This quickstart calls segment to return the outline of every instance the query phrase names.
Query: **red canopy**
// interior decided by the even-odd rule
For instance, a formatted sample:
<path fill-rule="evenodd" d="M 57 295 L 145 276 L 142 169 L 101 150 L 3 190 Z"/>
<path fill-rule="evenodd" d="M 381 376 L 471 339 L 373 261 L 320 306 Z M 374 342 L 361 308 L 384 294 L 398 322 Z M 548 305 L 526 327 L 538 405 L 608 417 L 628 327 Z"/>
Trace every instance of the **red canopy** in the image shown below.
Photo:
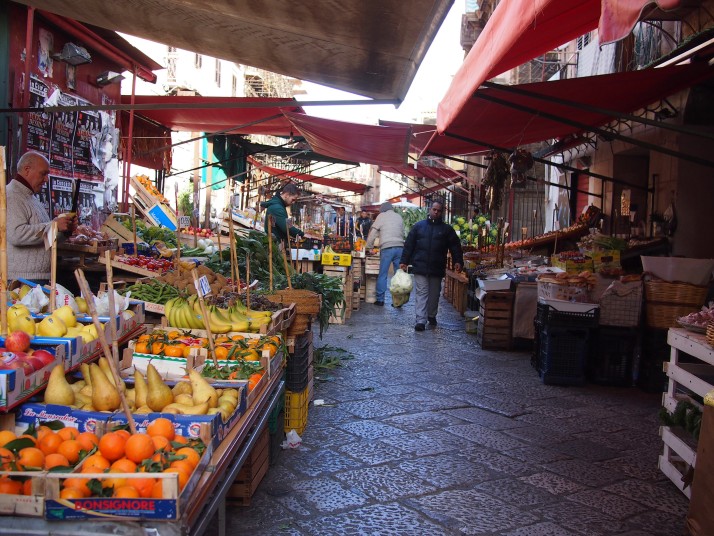
<path fill-rule="evenodd" d="M 306 115 L 299 113 L 285 112 L 285 115 L 310 145 L 313 151 L 331 157 L 349 161 L 388 166 L 400 166 L 406 164 L 409 145 L 410 125 L 392 126 L 368 125 L 330 120 Z"/>
<path fill-rule="evenodd" d="M 663 10 L 679 7 L 681 0 L 568 0 L 501 0 L 455 76 L 437 111 L 437 126 L 440 133 L 445 132 L 460 113 L 472 95 L 483 82 L 531 60 L 599 27 L 600 44 L 622 39 L 630 33 L 646 6 L 658 4 Z"/>
<path fill-rule="evenodd" d="M 379 171 L 399 174 L 412 177 L 426 178 L 432 180 L 449 180 L 465 178 L 465 176 L 457 171 L 447 167 L 440 167 L 428 166 L 419 164 L 415 169 L 413 166 L 401 166 L 397 167 L 387 166 L 380 166 Z"/>
<path fill-rule="evenodd" d="M 497 88 L 480 89 L 475 96 L 466 101 L 462 110 L 453 120 L 448 129 L 447 133 L 505 148 L 511 148 L 581 132 L 588 129 L 545 117 L 540 114 L 549 114 L 594 127 L 602 126 L 612 120 L 611 116 L 591 109 L 594 107 L 624 113 L 629 113 L 686 88 L 712 75 L 712 69 L 705 64 L 690 64 L 594 76 Z M 436 136 L 427 147 L 429 152 L 449 155 L 474 153 L 488 150 L 488 146 L 444 136 Z M 536 111 L 525 111 L 477 97 L 480 95 L 495 98 Z M 417 150 L 423 150 L 425 146 L 416 144 L 429 141 L 429 135 L 411 137 Z M 509 92 L 507 88 L 515 88 L 546 97 L 545 99 Z M 561 104 L 547 98 L 575 101 L 581 108 Z"/>
<path fill-rule="evenodd" d="M 210 133 L 230 130 L 229 134 L 261 134 L 281 136 L 291 136 L 294 132 L 294 127 L 282 114 L 283 110 L 292 111 L 302 111 L 293 99 L 241 97 L 163 96 L 141 96 L 135 95 L 136 113 L 176 131 L 205 132 Z M 132 96 L 122 95 L 122 104 L 130 104 Z"/>
<path fill-rule="evenodd" d="M 260 167 L 260 170 L 268 174 L 282 177 L 291 178 L 312 183 L 352 192 L 361 195 L 366 191 L 367 185 L 350 182 L 335 178 L 320 177 L 300 172 L 284 170 L 263 165 L 258 161 L 250 157 L 247 159 L 255 165 Z"/>

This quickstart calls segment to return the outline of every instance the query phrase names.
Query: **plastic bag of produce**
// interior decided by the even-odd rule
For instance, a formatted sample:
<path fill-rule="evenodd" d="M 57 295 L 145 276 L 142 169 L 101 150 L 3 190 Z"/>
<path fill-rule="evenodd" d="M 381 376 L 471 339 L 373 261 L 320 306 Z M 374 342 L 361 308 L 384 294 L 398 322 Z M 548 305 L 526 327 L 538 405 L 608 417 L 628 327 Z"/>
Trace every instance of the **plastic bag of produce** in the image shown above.
<path fill-rule="evenodd" d="M 28 308 L 31 312 L 36 314 L 41 312 L 49 303 L 49 299 L 45 294 L 40 285 L 36 285 L 19 301 Z"/>
<path fill-rule="evenodd" d="M 130 299 L 131 292 L 127 292 L 126 297 L 119 294 L 114 290 L 114 298 L 115 314 L 110 315 L 109 295 L 108 291 L 99 296 L 94 297 L 96 309 L 98 316 L 115 316 L 128 308 Z"/>
<path fill-rule="evenodd" d="M 395 307 L 400 307 L 409 301 L 410 294 L 413 287 L 413 283 L 412 276 L 400 269 L 398 269 L 392 278 L 390 285 L 390 292 L 392 296 L 392 305 Z"/>

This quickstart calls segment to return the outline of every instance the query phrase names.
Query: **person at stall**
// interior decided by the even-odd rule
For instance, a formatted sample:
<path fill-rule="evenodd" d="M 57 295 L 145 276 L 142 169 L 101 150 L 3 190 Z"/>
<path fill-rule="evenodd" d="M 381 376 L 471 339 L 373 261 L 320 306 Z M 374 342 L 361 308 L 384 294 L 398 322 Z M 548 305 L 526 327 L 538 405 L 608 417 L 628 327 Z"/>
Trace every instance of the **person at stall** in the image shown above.
<path fill-rule="evenodd" d="M 266 233 L 271 232 L 276 239 L 281 243 L 286 244 L 289 252 L 289 238 L 301 237 L 305 236 L 305 232 L 294 226 L 288 226 L 288 218 L 287 207 L 295 203 L 299 195 L 299 188 L 293 183 L 287 183 L 269 200 L 261 203 L 261 207 L 266 209 L 264 228 Z M 272 229 L 268 229 L 269 223 L 269 216 L 272 216 Z"/>
<path fill-rule="evenodd" d="M 7 235 L 8 279 L 24 278 L 43 284 L 49 281 L 51 274 L 51 250 L 45 248 L 45 237 L 49 231 L 53 221 L 57 224 L 58 240 L 62 240 L 72 233 L 77 224 L 77 215 L 60 214 L 52 221 L 45 208 L 35 194 L 39 193 L 49 177 L 49 163 L 45 156 L 30 150 L 21 156 L 17 165 L 17 173 L 7 186 Z"/>
<path fill-rule="evenodd" d="M 351 242 L 354 226 L 351 217 L 347 216 L 346 211 L 344 207 L 337 207 L 336 209 L 335 230 L 336 236 L 343 237 L 349 237 Z"/>
<path fill-rule="evenodd" d="M 463 266 L 463 254 L 459 238 L 452 226 L 445 223 L 442 218 L 444 203 L 438 200 L 433 202 L 426 219 L 418 222 L 414 225 L 407 236 L 400 261 L 400 268 L 406 271 L 411 264 L 414 282 L 416 318 L 415 331 L 424 331 L 427 323 L 431 326 L 436 326 L 441 284 L 446 272 L 447 253 L 451 253 L 454 271 L 460 273 Z"/>
<path fill-rule="evenodd" d="M 373 222 L 367 211 L 361 210 L 360 216 L 357 220 L 356 225 L 357 223 L 356 233 L 358 238 L 367 239 L 369 235 L 369 231 Z"/>
<path fill-rule="evenodd" d="M 384 202 L 380 207 L 380 213 L 371 227 L 366 244 L 367 251 L 373 248 L 375 240 L 379 237 L 380 243 L 380 265 L 376 288 L 376 300 L 374 304 L 382 307 L 384 304 L 390 266 L 396 271 L 398 267 L 398 263 L 402 255 L 402 250 L 404 243 L 404 225 L 402 217 L 393 210 L 393 206 L 388 202 Z"/>

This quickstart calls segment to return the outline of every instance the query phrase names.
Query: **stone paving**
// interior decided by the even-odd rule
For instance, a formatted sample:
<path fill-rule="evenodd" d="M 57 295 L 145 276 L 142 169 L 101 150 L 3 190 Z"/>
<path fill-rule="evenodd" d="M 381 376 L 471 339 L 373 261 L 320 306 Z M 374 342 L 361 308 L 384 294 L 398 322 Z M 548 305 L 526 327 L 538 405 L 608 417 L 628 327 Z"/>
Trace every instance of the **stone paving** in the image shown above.
<path fill-rule="evenodd" d="M 464 329 L 464 320 L 442 299 L 437 327 L 415 333 L 413 303 L 398 309 L 364 304 L 345 325 L 331 325 L 322 340 L 315 336 L 316 347 L 327 345 L 350 351 L 355 358 L 315 381 L 315 398 L 325 400 L 325 406 L 310 407 L 308 422 L 300 449 L 281 451 L 254 496 L 250 508 L 228 504 L 228 535 L 373 535 L 626 536 L 681 535 L 689 501 L 656 467 L 661 447 L 657 414 L 662 397 L 633 388 L 544 386 L 530 364 L 529 352 L 484 351 Z"/>

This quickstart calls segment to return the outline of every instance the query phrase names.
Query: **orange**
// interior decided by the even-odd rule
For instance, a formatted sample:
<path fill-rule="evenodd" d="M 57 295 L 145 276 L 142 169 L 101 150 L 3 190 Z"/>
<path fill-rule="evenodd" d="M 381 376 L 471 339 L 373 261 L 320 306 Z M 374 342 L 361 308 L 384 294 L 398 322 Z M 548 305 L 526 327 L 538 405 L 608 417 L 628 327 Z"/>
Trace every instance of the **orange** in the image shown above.
<path fill-rule="evenodd" d="M 257 386 L 261 379 L 262 378 L 262 374 L 258 373 L 254 373 L 249 377 L 248 388 L 248 392 L 253 391 L 253 389 Z"/>
<path fill-rule="evenodd" d="M 130 432 L 127 430 L 122 428 L 120 429 L 114 430 L 114 433 L 116 433 L 122 436 L 126 439 L 127 439 L 131 436 L 131 432 Z"/>
<path fill-rule="evenodd" d="M 11 470 L 11 462 L 15 461 L 15 456 L 12 451 L 0 447 L 0 470 Z"/>
<path fill-rule="evenodd" d="M 167 335 L 169 340 L 174 340 L 179 338 L 182 336 L 180 332 L 176 330 L 172 330 L 174 331 L 170 331 Z"/>
<path fill-rule="evenodd" d="M 134 486 L 125 485 L 114 489 L 113 497 L 122 498 L 136 498 L 140 497 L 139 492 Z"/>
<path fill-rule="evenodd" d="M 65 499 L 81 499 L 87 497 L 80 489 L 72 487 L 68 487 L 63 489 L 60 493 L 60 498 Z"/>
<path fill-rule="evenodd" d="M 165 346 L 164 353 L 167 357 L 183 357 L 183 351 L 186 345 L 182 343 L 177 344 L 172 344 Z"/>
<path fill-rule="evenodd" d="M 147 342 L 139 342 L 135 345 L 134 350 L 136 353 L 147 354 L 151 353 Z"/>
<path fill-rule="evenodd" d="M 45 469 L 50 469 L 54 467 L 68 467 L 71 465 L 67 458 L 63 455 L 58 453 L 51 453 L 46 456 L 44 465 Z"/>
<path fill-rule="evenodd" d="M 99 443 L 99 451 L 109 462 L 117 460 L 125 455 L 125 450 L 126 438 L 117 432 L 109 432 L 101 437 Z"/>
<path fill-rule="evenodd" d="M 194 469 L 197 466 L 200 460 L 200 456 L 196 450 L 190 447 L 182 447 L 175 452 L 175 456 L 185 456 L 185 461 L 191 464 Z"/>
<path fill-rule="evenodd" d="M 126 441 L 125 448 L 125 453 L 127 458 L 136 463 L 139 463 L 153 455 L 155 451 L 154 443 L 149 435 L 143 434 L 134 434 Z"/>
<path fill-rule="evenodd" d="M 165 344 L 162 342 L 154 342 L 151 346 L 151 351 L 150 353 L 157 355 L 157 354 L 161 354 L 165 349 Z"/>
<path fill-rule="evenodd" d="M 164 474 L 171 473 L 176 473 L 178 476 L 178 480 L 179 490 L 182 490 L 184 488 L 190 477 L 190 474 L 188 474 L 183 470 L 179 468 L 174 467 L 170 467 L 163 471 Z"/>
<path fill-rule="evenodd" d="M 242 335 L 233 335 L 231 338 L 231 340 L 236 342 L 244 340 L 246 338 Z"/>
<path fill-rule="evenodd" d="M 45 425 L 42 425 L 37 428 L 37 439 L 39 440 L 47 434 L 50 433 L 55 433 L 52 429 Z"/>
<path fill-rule="evenodd" d="M 80 444 L 78 440 L 73 439 L 69 439 L 62 442 L 57 450 L 58 453 L 64 455 L 70 463 L 73 465 L 77 463 L 79 459 L 80 452 L 82 449 Z"/>
<path fill-rule="evenodd" d="M 32 479 L 28 477 L 23 484 L 22 489 L 22 494 L 27 496 L 32 495 Z"/>
<path fill-rule="evenodd" d="M 173 422 L 166 418 L 161 417 L 156 419 L 148 425 L 146 431 L 149 436 L 160 436 L 164 437 L 170 441 L 174 439 L 175 435 L 175 430 Z"/>
<path fill-rule="evenodd" d="M 63 440 L 76 439 L 80 433 L 77 428 L 71 427 L 67 427 L 60 429 L 57 433 Z"/>
<path fill-rule="evenodd" d="M 89 497 L 92 493 L 87 486 L 88 478 L 79 478 L 75 476 L 69 478 L 65 478 L 63 485 L 65 489 L 69 488 L 73 488 L 77 490 L 81 493 L 83 497 Z"/>
<path fill-rule="evenodd" d="M 193 473 L 194 467 L 190 461 L 184 460 L 175 460 L 170 463 L 169 468 L 176 468 L 180 469 L 186 473 L 189 477 Z"/>
<path fill-rule="evenodd" d="M 127 478 L 123 477 L 110 477 L 106 478 L 101 478 L 102 488 L 111 488 L 116 489 L 123 486 L 127 485 Z M 110 469 L 109 473 L 122 473 L 116 470 Z"/>
<path fill-rule="evenodd" d="M 148 477 L 144 478 L 135 478 L 127 479 L 127 485 L 134 487 L 138 492 L 141 497 L 146 498 L 151 497 L 152 492 L 156 479 Z"/>
<path fill-rule="evenodd" d="M 146 334 L 142 334 L 138 339 L 138 342 L 146 342 L 150 340 L 150 335 Z"/>
<path fill-rule="evenodd" d="M 57 452 L 59 447 L 63 440 L 57 433 L 52 432 L 44 435 L 37 443 L 37 447 L 46 455 L 52 454 Z"/>
<path fill-rule="evenodd" d="M 95 453 L 85 458 L 82 465 L 82 473 L 101 473 L 110 467 L 111 462 L 99 453 Z"/>
<path fill-rule="evenodd" d="M 177 443 L 184 445 L 188 444 L 189 439 L 181 435 L 175 435 L 173 440 L 172 441 L 172 442 Z"/>
<path fill-rule="evenodd" d="M 163 451 L 159 451 L 152 456 L 151 459 L 152 462 L 160 464 L 162 469 L 168 467 L 168 459 L 167 454 Z M 142 470 L 146 470 L 143 467 Z"/>
<path fill-rule="evenodd" d="M 79 434 L 75 440 L 79 442 L 81 449 L 88 452 L 98 445 L 99 439 L 97 435 L 91 432 L 86 431 Z"/>
<path fill-rule="evenodd" d="M 137 468 L 137 464 L 127 458 L 120 458 L 120 459 L 112 463 L 110 469 L 111 471 L 127 473 L 131 473 L 136 472 Z"/>
<path fill-rule="evenodd" d="M 25 470 L 29 470 L 31 468 L 41 469 L 44 465 L 45 459 L 44 453 L 39 449 L 35 447 L 29 447 L 19 450 L 19 457 L 17 460 L 18 464 Z"/>
<path fill-rule="evenodd" d="M 216 344 L 220 344 L 231 341 L 230 340 L 230 338 L 224 335 L 220 335 L 214 339 L 214 343 Z"/>
<path fill-rule="evenodd" d="M 22 494 L 23 485 L 21 482 L 13 480 L 7 477 L 0 477 L 0 494 L 10 494 L 17 495 Z"/>
<path fill-rule="evenodd" d="M 18 439 L 28 439 L 32 441 L 32 443 L 36 445 L 37 441 L 37 438 L 31 435 L 27 434 L 23 434 L 19 436 L 18 435 Z"/>
<path fill-rule="evenodd" d="M 65 489 L 70 488 L 76 489 L 81 493 L 83 497 L 88 497 L 92 494 L 87 484 L 89 480 L 88 478 L 71 477 L 64 480 L 63 486 Z"/>
<path fill-rule="evenodd" d="M 260 355 L 255 348 L 250 348 L 252 349 L 247 349 L 242 351 L 239 355 L 243 360 L 250 361 L 260 361 Z"/>
<path fill-rule="evenodd" d="M 172 450 L 171 442 L 166 437 L 157 435 L 155 436 L 151 436 L 152 441 L 154 445 L 154 449 L 157 451 L 161 451 L 168 452 Z"/>
<path fill-rule="evenodd" d="M 157 479 L 157 480 L 152 489 L 152 493 L 151 493 L 150 497 L 155 498 L 163 498 L 163 479 Z"/>
<path fill-rule="evenodd" d="M 6 430 L 2 430 L 1 432 L 0 430 L 0 447 L 4 447 L 4 445 L 13 440 L 16 439 L 16 435 L 11 431 Z"/>

